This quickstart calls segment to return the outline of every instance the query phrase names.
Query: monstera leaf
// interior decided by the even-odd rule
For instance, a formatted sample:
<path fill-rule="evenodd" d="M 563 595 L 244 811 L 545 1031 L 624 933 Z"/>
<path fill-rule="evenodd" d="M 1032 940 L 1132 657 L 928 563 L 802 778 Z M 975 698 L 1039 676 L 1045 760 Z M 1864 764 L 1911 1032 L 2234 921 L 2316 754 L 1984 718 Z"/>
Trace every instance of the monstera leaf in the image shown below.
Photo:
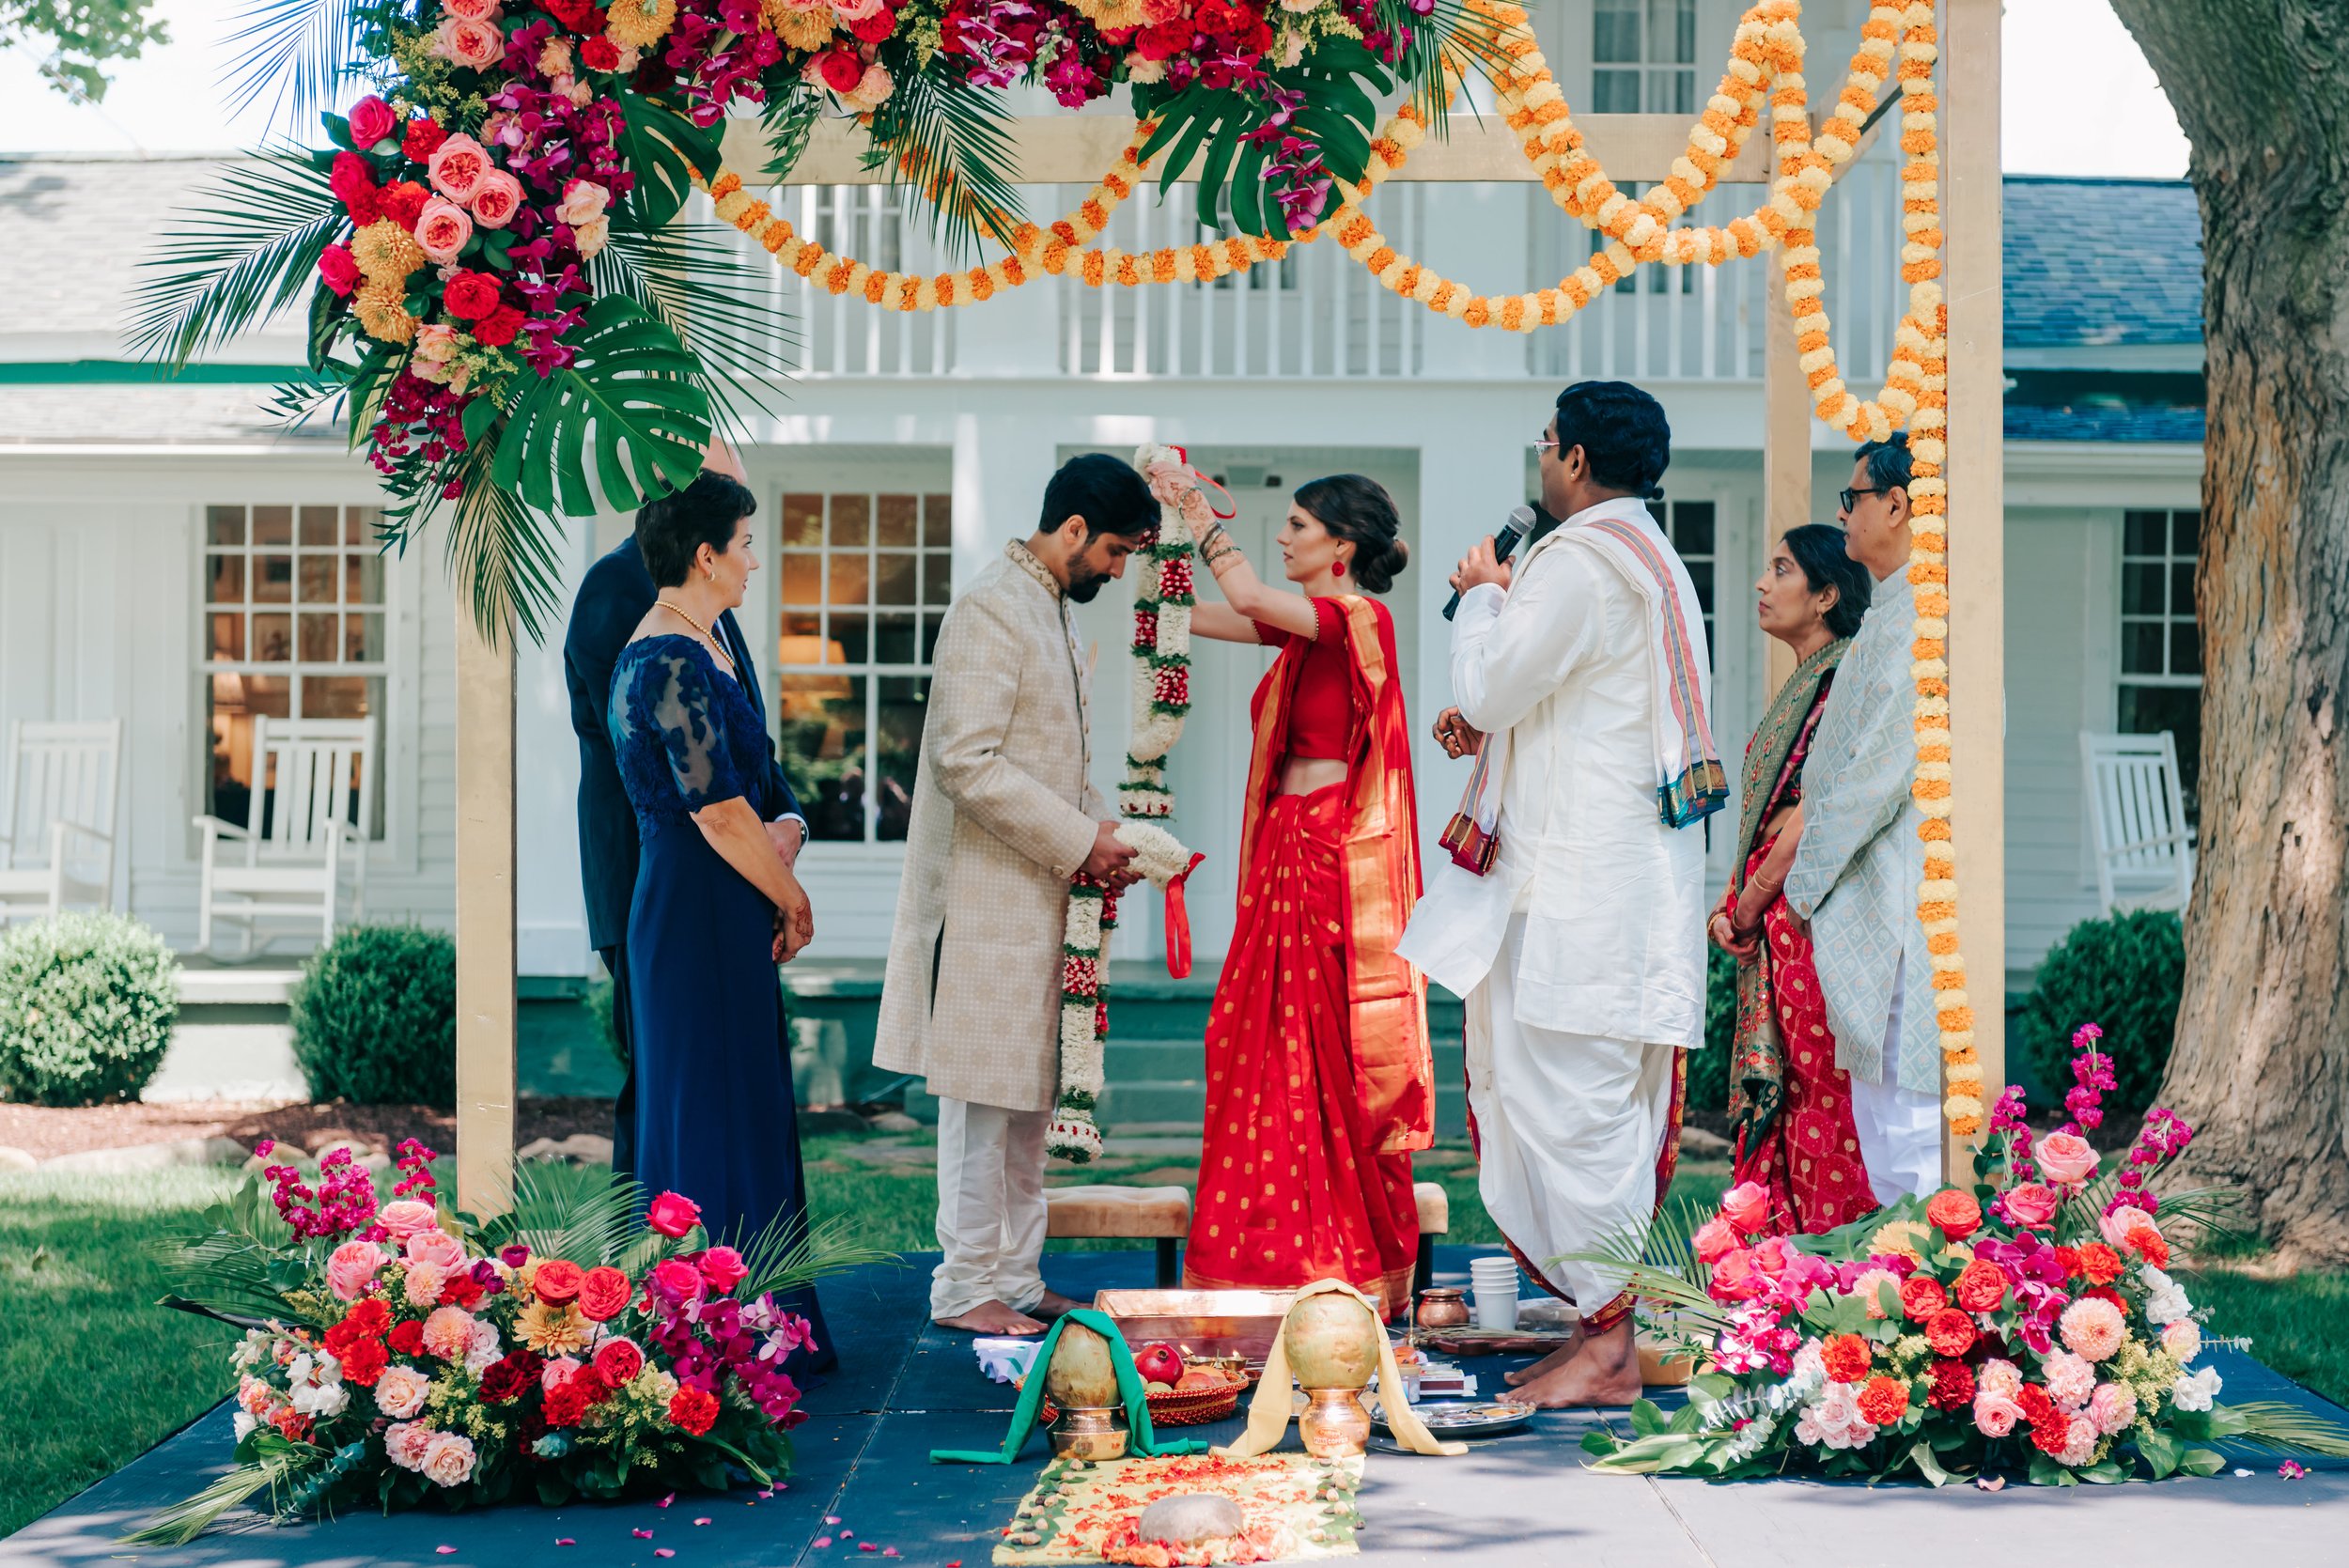
<path fill-rule="evenodd" d="M 636 176 L 636 183 L 619 209 L 628 225 L 647 233 L 657 231 L 675 218 L 692 194 L 693 170 L 712 179 L 721 162 L 721 132 L 703 129 L 654 100 L 627 89 L 617 94 L 625 118 L 619 147 L 627 167 Z"/>
<path fill-rule="evenodd" d="M 563 341 L 577 352 L 573 363 L 544 377 L 524 372 L 508 388 L 491 475 L 495 483 L 542 513 L 589 517 L 599 508 L 599 496 L 587 482 L 590 461 L 602 504 L 624 509 L 692 480 L 711 432 L 710 400 L 695 376 L 700 365 L 668 329 L 625 297 L 599 296 Z M 477 440 L 488 431 L 474 431 L 468 409 L 468 434 Z"/>

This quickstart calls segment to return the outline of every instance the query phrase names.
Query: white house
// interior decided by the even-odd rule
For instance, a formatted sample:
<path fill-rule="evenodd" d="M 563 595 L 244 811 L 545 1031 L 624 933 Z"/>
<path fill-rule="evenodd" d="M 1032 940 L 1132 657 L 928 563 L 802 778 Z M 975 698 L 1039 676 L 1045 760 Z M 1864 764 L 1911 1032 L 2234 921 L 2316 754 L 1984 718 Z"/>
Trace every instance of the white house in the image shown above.
<path fill-rule="evenodd" d="M 1664 517 L 1706 596 L 1717 665 L 1717 734 L 1734 757 L 1765 699 L 1766 649 L 1749 609 L 1761 536 L 1763 264 L 1644 272 L 1571 324 L 1530 338 L 1465 330 L 1388 295 L 1326 243 L 1221 284 L 1101 292 L 1050 280 L 973 309 L 902 318 L 821 294 L 778 269 L 772 301 L 797 380 L 746 448 L 764 562 L 743 613 L 818 840 L 802 864 L 823 914 L 817 957 L 878 956 L 890 923 L 933 632 L 954 589 L 1034 524 L 1044 478 L 1072 452 L 1177 442 L 1229 486 L 1257 555 L 1295 485 L 1334 470 L 1370 474 L 1401 504 L 1414 562 L 1394 591 L 1430 841 L 1450 814 L 1462 778 L 1423 735 L 1447 695 L 1442 606 L 1447 566 L 1532 491 L 1532 442 L 1566 380 L 1603 375 L 1637 380 L 1664 400 L 1675 433 Z M 198 813 L 235 807 L 252 787 L 251 716 L 364 716 L 380 723 L 383 763 L 367 809 L 368 917 L 447 923 L 453 905 L 454 611 L 439 535 L 390 557 L 368 543 L 375 487 L 331 429 L 284 435 L 259 407 L 274 370 L 301 360 L 298 322 L 255 334 L 166 385 L 132 361 L 123 337 L 140 243 L 217 162 L 36 157 L 0 161 L 0 234 L 24 265 L 0 304 L 0 721 L 121 717 L 127 737 L 116 899 L 182 946 L 194 941 Z M 2181 183 L 2011 179 L 2006 189 L 2009 981 L 2098 904 L 2083 828 L 2079 732 L 2174 728 L 2190 768 L 2200 676 L 2190 589 L 2201 455 L 2200 264 L 2194 198 Z M 1693 111 L 1723 58 L 1735 8 L 1726 0 L 1552 0 L 1546 36 L 1572 101 L 1601 111 Z M 521 658 L 521 967 L 532 976 L 588 973 L 570 807 L 577 768 L 555 647 Z M 1563 275 L 1590 241 L 1536 186 L 1396 185 L 1377 198 L 1397 247 L 1494 290 Z M 1264 656 L 1212 646 L 1199 651 L 1193 724 L 1174 768 L 1183 836 L 1213 859 L 1193 897 L 1202 961 L 1212 963 L 1229 931 L 1247 695 Z M 1821 229 L 1833 317 L 1856 383 L 1885 363 L 1896 307 L 1894 168 L 1881 144 L 1848 176 Z M 936 259 L 924 219 L 870 188 L 791 188 L 774 199 L 804 229 L 886 266 Z M 1096 723 L 1123 733 L 1125 608 L 1110 595 L 1086 613 L 1100 651 Z M 1134 248 L 1193 233 L 1187 192 L 1121 211 L 1112 239 Z M 1814 516 L 1828 519 L 1851 461 L 1844 438 L 1814 424 Z M 1814 5 L 1820 62 L 1846 56 L 1860 6 Z M 576 528 L 565 555 L 573 579 L 629 525 L 617 516 Z M 1031 211 L 1059 211 L 1071 192 L 1030 190 Z M 1729 187 L 1705 210 L 1752 202 L 1755 187 Z M 1099 744 L 1106 785 L 1120 748 Z"/>

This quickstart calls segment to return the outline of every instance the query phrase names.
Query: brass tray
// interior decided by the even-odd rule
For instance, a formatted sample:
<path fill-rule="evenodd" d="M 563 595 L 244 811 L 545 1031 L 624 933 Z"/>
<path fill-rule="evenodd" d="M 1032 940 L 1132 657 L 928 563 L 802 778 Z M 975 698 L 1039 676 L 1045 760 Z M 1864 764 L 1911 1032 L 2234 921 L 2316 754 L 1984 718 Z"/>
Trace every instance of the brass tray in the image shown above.
<path fill-rule="evenodd" d="M 1093 1306 L 1114 1321 L 1130 1347 L 1158 1341 L 1174 1344 L 1189 1358 L 1235 1357 L 1259 1367 L 1268 1354 L 1294 1298 L 1295 1292 L 1106 1289 L 1097 1293 Z"/>

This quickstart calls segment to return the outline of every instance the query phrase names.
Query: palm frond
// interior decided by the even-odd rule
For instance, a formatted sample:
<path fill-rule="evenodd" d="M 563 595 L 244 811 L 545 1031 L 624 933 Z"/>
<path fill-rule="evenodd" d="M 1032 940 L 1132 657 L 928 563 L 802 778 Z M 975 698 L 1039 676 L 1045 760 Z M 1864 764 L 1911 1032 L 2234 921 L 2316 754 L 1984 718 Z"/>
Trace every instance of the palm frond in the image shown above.
<path fill-rule="evenodd" d="M 241 51 L 228 70 L 228 112 L 232 116 L 267 99 L 272 123 L 287 132 L 308 131 L 319 113 L 337 107 L 341 86 L 360 75 L 362 54 L 355 0 L 256 0 L 235 19 L 239 24 L 226 41 Z"/>
<path fill-rule="evenodd" d="M 585 1265 L 614 1263 L 641 1231 L 642 1189 L 633 1180 L 619 1177 L 599 1167 L 575 1167 L 556 1161 L 533 1160 L 521 1163 L 514 1172 L 513 1204 L 507 1215 L 516 1238 L 529 1244 L 535 1252 L 564 1257 Z"/>
<path fill-rule="evenodd" d="M 1621 1281 L 1621 1289 L 1669 1310 L 1675 1315 L 1684 1337 L 1715 1337 L 1728 1325 L 1724 1309 L 1706 1292 L 1707 1271 L 1695 1254 L 1691 1237 L 1707 1215 L 1699 1204 L 1684 1197 L 1668 1205 L 1649 1226 L 1630 1228 L 1602 1238 L 1591 1248 L 1547 1261 L 1581 1263 Z"/>
<path fill-rule="evenodd" d="M 298 1319 L 299 1315 L 286 1299 L 286 1289 L 301 1282 L 302 1271 L 281 1263 L 293 1234 L 264 1194 L 261 1176 L 250 1174 L 233 1194 L 203 1213 L 200 1231 L 161 1234 L 145 1244 L 148 1254 L 178 1276 L 181 1288 L 165 1303 L 234 1322 Z"/>
<path fill-rule="evenodd" d="M 450 520 L 446 554 L 453 582 L 466 585 L 475 624 L 493 644 L 501 643 L 514 625 L 537 643 L 561 609 L 561 564 L 555 543 L 562 532 L 558 522 L 532 509 L 509 484 L 492 477 L 501 442 L 516 439 L 510 429 L 475 442 L 459 471 L 464 485 Z M 438 502 L 429 492 L 416 502 L 386 512 L 386 527 L 401 544 L 420 530 Z"/>
<path fill-rule="evenodd" d="M 983 235 L 1008 245 L 1020 219 L 1010 112 L 1003 95 L 976 87 L 951 73 L 926 70 L 901 74 L 892 94 L 873 114 L 863 164 L 868 168 L 887 167 L 893 183 L 918 191 L 931 205 L 931 234 L 957 254 L 974 253 Z"/>
<path fill-rule="evenodd" d="M 2252 1402 L 2228 1405 L 2215 1412 L 2210 1440 L 2217 1443 L 2279 1452 L 2304 1452 L 2329 1458 L 2349 1458 L 2349 1429 L 2301 1406 L 2284 1402 Z M 2218 1429 L 2240 1422 L 2239 1429 L 2230 1433 Z"/>
<path fill-rule="evenodd" d="M 779 181 L 789 176 L 805 151 L 820 117 L 825 95 L 818 89 L 795 81 L 787 91 L 770 92 L 761 106 L 761 122 L 770 151 L 762 172 L 767 179 Z"/>
<path fill-rule="evenodd" d="M 739 435 L 746 432 L 741 405 L 772 413 L 799 337 L 775 291 L 772 265 L 763 268 L 742 250 L 732 229 L 716 225 L 674 225 L 652 233 L 614 225 L 610 242 L 589 264 L 589 283 L 597 293 L 625 295 L 664 325 L 703 363 L 714 412 Z"/>
<path fill-rule="evenodd" d="M 1414 43 L 1397 70 L 1412 85 L 1410 104 L 1439 139 L 1447 135 L 1451 106 L 1457 96 L 1446 77 L 1455 77 L 1464 83 L 1473 75 L 1494 81 L 1511 66 L 1511 58 L 1499 47 L 1500 27 L 1490 18 L 1469 11 L 1460 0 L 1437 0 L 1435 8 L 1425 19 L 1413 19 Z"/>
<path fill-rule="evenodd" d="M 304 1460 L 291 1452 L 238 1465 L 192 1496 L 159 1511 L 148 1524 L 121 1537 L 121 1545 L 179 1546 L 193 1541 L 230 1510 L 243 1504 L 264 1490 L 274 1494 L 288 1483 Z"/>
<path fill-rule="evenodd" d="M 813 1283 L 822 1278 L 852 1267 L 898 1262 L 895 1253 L 855 1239 L 853 1221 L 838 1217 L 811 1227 L 804 1221 L 787 1223 L 780 1217 L 741 1248 L 748 1274 L 738 1293 L 742 1299 L 755 1299 L 760 1294 L 787 1292 Z"/>
<path fill-rule="evenodd" d="M 229 168 L 203 194 L 199 207 L 181 210 L 143 269 L 150 274 L 132 293 L 130 342 L 139 356 L 163 359 L 175 369 L 299 302 L 316 283 L 319 259 L 346 221 L 344 211 L 328 187 L 326 177 L 303 155 L 278 150 Z"/>

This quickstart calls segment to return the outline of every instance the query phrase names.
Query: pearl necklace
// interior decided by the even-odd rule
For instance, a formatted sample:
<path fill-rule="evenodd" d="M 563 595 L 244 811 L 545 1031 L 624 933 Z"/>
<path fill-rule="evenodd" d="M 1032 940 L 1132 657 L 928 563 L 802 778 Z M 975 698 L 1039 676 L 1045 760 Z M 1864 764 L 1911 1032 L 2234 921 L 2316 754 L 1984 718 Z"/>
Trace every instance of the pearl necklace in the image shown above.
<path fill-rule="evenodd" d="M 713 654 L 725 663 L 730 673 L 735 669 L 735 662 L 717 641 L 711 629 L 694 617 L 676 602 L 662 598 L 657 598 L 656 603 L 684 620 L 699 633 Z"/>

